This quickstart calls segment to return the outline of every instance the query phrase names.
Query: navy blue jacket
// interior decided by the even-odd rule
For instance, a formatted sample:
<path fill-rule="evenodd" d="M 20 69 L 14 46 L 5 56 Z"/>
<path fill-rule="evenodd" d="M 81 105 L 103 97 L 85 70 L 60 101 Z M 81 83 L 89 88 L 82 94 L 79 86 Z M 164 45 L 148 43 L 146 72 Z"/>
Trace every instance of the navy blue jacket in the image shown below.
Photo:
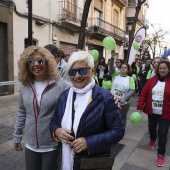
<path fill-rule="evenodd" d="M 79 126 L 78 126 L 76 138 L 83 137 L 86 139 L 87 146 L 88 150 L 88 154 L 92 155 L 97 154 L 110 153 L 111 147 L 115 144 L 121 140 L 124 134 L 124 127 L 119 110 L 117 106 L 114 101 L 112 94 L 108 91 L 96 85 L 95 85 L 93 89 L 92 90 L 92 100 L 87 107 L 84 112 L 80 120 Z M 55 131 L 56 129 L 61 127 L 61 121 L 66 107 L 66 103 L 69 90 L 70 89 L 66 89 L 66 90 L 62 92 L 58 100 L 58 102 L 56 106 L 55 112 L 50 124 L 50 129 L 51 133 Z M 60 141 L 57 149 L 58 153 L 57 152 L 58 157 L 60 155 L 61 147 L 61 143 Z"/>

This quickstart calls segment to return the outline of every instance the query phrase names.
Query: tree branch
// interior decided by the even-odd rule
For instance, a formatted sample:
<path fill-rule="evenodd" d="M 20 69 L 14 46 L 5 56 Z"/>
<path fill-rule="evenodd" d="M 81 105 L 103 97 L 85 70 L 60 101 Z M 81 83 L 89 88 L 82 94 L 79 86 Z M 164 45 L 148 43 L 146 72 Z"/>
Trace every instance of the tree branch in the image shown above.
<path fill-rule="evenodd" d="M 85 39 L 85 31 L 87 20 L 88 15 L 90 6 L 92 0 L 86 0 L 85 3 L 82 17 L 80 31 L 78 42 L 77 49 L 78 49 L 82 50 L 84 45 Z"/>

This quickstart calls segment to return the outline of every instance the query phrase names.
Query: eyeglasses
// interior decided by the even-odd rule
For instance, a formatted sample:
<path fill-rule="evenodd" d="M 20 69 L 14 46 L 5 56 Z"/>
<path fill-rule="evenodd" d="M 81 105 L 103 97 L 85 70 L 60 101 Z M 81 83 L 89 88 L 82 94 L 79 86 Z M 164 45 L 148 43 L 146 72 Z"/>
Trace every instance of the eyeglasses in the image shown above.
<path fill-rule="evenodd" d="M 44 64 L 46 60 L 45 58 L 41 57 L 40 57 L 36 59 L 32 58 L 27 61 L 27 64 L 30 65 L 34 65 L 37 60 L 38 64 Z"/>
<path fill-rule="evenodd" d="M 81 75 L 86 75 L 87 74 L 87 70 L 91 68 L 80 68 L 78 69 L 70 69 L 68 72 L 69 75 L 71 76 L 75 76 L 77 72 Z"/>
<path fill-rule="evenodd" d="M 121 69 L 129 69 L 126 67 L 121 67 Z"/>

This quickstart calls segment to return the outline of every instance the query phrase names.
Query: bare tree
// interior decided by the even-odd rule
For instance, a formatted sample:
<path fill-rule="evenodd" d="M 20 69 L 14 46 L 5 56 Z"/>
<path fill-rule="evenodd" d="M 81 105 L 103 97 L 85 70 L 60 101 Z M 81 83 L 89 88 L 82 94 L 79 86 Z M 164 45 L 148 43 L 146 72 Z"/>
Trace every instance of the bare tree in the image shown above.
<path fill-rule="evenodd" d="M 78 49 L 82 50 L 84 46 L 85 38 L 85 32 L 87 20 L 88 15 L 90 6 L 92 0 L 86 0 L 85 3 L 82 17 L 80 31 L 78 42 L 77 49 Z"/>
<path fill-rule="evenodd" d="M 155 54 L 156 48 L 158 45 L 160 50 L 161 48 L 161 41 L 165 39 L 165 36 L 168 32 L 164 30 L 164 29 L 160 27 L 160 24 L 151 24 L 152 28 L 153 28 L 154 32 L 150 34 L 147 34 L 146 38 L 143 43 L 147 44 L 148 46 L 146 50 L 150 47 L 151 50 L 153 55 L 153 58 L 155 58 Z M 160 51 L 159 56 L 161 53 Z"/>

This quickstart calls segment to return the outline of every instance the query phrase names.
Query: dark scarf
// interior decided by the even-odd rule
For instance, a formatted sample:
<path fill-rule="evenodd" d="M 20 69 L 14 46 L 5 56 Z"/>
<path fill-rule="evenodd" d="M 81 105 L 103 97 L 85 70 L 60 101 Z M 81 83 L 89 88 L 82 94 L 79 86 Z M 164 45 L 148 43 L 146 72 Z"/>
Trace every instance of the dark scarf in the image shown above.
<path fill-rule="evenodd" d="M 164 77 L 160 77 L 160 75 L 158 75 L 158 79 L 159 81 L 164 82 L 166 80 L 164 79 L 168 77 L 168 75 L 167 75 Z"/>

